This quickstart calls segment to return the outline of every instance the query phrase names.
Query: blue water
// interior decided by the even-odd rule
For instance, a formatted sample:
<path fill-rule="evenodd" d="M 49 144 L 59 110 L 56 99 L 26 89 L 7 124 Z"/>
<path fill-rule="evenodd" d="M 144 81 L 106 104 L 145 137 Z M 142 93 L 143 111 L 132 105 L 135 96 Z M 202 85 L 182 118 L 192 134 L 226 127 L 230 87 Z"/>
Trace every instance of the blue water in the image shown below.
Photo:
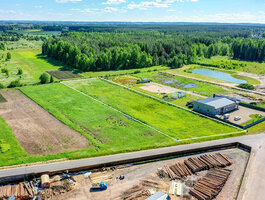
<path fill-rule="evenodd" d="M 222 80 L 234 83 L 239 83 L 237 84 L 243 83 L 247 83 L 247 81 L 240 79 L 235 78 L 230 75 L 229 73 L 221 72 L 213 70 L 201 68 L 199 69 L 197 69 L 192 71 L 193 73 L 207 76 Z"/>

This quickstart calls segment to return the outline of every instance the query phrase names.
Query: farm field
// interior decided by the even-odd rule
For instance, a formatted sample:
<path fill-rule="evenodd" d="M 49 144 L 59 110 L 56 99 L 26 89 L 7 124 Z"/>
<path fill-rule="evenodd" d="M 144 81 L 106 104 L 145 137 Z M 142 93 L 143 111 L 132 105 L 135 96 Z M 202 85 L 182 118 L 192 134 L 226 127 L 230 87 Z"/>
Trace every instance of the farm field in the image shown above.
<path fill-rule="evenodd" d="M 17 140 L 11 129 L 2 117 L 0 117 L 0 160 L 0 164 L 4 164 L 5 165 L 7 164 L 9 160 L 15 160 L 28 155 L 29 154 L 25 151 L 24 150 Z M 1 106 L 1 102 L 0 104 Z"/>
<path fill-rule="evenodd" d="M 122 70 L 108 71 L 90 72 L 84 72 L 79 74 L 81 75 L 88 78 L 99 77 L 103 77 L 114 76 L 130 74 L 136 74 L 144 72 L 160 71 L 165 70 L 171 69 L 169 67 L 163 66 L 152 66 L 154 67 L 150 67 L 135 69 Z"/>
<path fill-rule="evenodd" d="M 49 73 L 52 76 L 58 79 L 68 79 L 79 78 L 83 77 L 81 75 L 73 73 L 72 71 L 62 70 L 50 70 L 45 72 Z"/>
<path fill-rule="evenodd" d="M 4 118 L 6 122 L 12 130 L 17 139 L 23 148 L 31 155 L 55 154 L 68 151 L 72 151 L 80 149 L 87 148 L 90 146 L 89 142 L 84 136 L 65 125 L 51 115 L 45 110 L 38 105 L 33 101 L 25 96 L 24 94 L 17 90 L 8 90 L 0 92 L 8 102 L 5 103 L 0 103 L 0 115 Z"/>
<path fill-rule="evenodd" d="M 238 129 L 217 122 L 178 108 L 162 103 L 158 101 L 116 85 L 110 83 L 106 81 L 98 79 L 87 79 L 89 80 L 84 80 L 64 82 L 65 84 L 93 97 L 115 108 L 120 110 L 133 117 L 142 121 L 175 138 L 184 139 L 195 137 L 216 135 L 217 134 L 228 133 L 238 131 Z"/>
<path fill-rule="evenodd" d="M 97 155 L 137 150 L 170 145 L 175 141 L 147 127 L 127 118 L 121 114 L 69 88 L 62 84 L 56 83 L 58 84 L 52 84 L 36 86 L 26 87 L 21 88 L 21 91 L 32 99 L 61 121 L 73 129 L 81 133 L 88 138 L 95 149 L 97 149 Z M 82 152 L 85 156 L 91 156 L 91 154 Z M 74 155 L 80 156 L 78 152 Z"/>
<path fill-rule="evenodd" d="M 5 68 L 9 71 L 9 75 L 3 74 L 5 73 L 0 73 L 1 83 L 7 86 L 11 81 L 18 80 L 23 84 L 34 84 L 39 82 L 39 78 L 41 74 L 48 70 L 56 70 L 64 67 L 57 62 L 56 62 L 39 55 L 40 51 L 37 49 L 22 49 L 14 51 L 10 51 L 12 56 L 11 60 L 4 63 L 3 68 Z M 22 69 L 23 73 L 22 75 L 18 75 L 18 68 Z"/>

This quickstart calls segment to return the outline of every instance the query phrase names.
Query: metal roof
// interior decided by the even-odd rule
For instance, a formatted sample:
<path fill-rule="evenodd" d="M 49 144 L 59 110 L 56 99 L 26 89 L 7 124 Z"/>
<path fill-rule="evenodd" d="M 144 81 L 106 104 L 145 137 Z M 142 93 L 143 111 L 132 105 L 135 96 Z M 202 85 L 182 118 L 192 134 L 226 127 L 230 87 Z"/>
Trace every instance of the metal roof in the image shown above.
<path fill-rule="evenodd" d="M 163 197 L 167 198 L 168 196 L 168 195 L 159 191 L 157 192 L 153 195 L 145 199 L 146 200 L 156 200 L 162 197 Z"/>
<path fill-rule="evenodd" d="M 203 99 L 198 101 L 198 102 L 214 107 L 216 109 L 217 109 L 230 105 L 235 104 L 235 102 L 227 98 L 223 97 L 208 97 L 210 98 Z"/>

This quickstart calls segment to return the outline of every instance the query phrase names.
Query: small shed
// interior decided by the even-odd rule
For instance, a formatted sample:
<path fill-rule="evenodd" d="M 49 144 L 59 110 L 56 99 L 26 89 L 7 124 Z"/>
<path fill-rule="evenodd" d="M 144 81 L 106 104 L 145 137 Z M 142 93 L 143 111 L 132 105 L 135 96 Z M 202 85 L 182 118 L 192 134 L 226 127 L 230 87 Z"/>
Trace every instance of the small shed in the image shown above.
<path fill-rule="evenodd" d="M 49 175 L 45 174 L 41 176 L 41 187 L 44 188 L 49 188 L 50 186 L 50 182 Z"/>
<path fill-rule="evenodd" d="M 141 83 L 150 83 L 151 81 L 147 78 L 142 78 L 141 81 Z"/>
<path fill-rule="evenodd" d="M 168 196 L 168 195 L 159 191 L 160 192 L 157 192 L 153 195 L 145 199 L 146 200 L 167 200 Z"/>

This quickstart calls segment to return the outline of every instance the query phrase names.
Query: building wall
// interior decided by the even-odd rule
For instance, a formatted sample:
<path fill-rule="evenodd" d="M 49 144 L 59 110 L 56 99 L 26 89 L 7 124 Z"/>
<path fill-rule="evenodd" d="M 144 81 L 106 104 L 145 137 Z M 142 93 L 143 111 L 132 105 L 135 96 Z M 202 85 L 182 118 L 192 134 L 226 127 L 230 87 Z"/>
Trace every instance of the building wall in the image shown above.
<path fill-rule="evenodd" d="M 235 103 L 231 105 L 229 105 L 219 109 L 215 109 L 215 108 L 206 104 L 205 104 L 195 101 L 194 104 L 194 111 L 196 111 L 204 114 L 211 115 L 222 115 L 224 114 L 235 110 L 238 109 L 238 105 Z"/>
<path fill-rule="evenodd" d="M 215 111 L 214 107 L 210 106 L 206 104 L 205 104 L 195 101 L 194 104 L 193 110 L 195 111 L 209 115 L 216 115 L 216 111 Z"/>

